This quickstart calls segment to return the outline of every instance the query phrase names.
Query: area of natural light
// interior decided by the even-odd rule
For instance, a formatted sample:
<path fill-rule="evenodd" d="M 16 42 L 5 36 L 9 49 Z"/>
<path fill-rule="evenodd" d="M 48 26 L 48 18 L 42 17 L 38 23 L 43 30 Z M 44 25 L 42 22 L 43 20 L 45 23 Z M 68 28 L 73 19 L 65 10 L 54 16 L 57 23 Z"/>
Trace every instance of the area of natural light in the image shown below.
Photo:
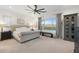
<path fill-rule="evenodd" d="M 41 23 L 43 28 L 42 29 L 42 30 L 54 33 L 56 33 L 56 19 L 54 18 L 49 18 L 41 21 L 43 22 Z"/>

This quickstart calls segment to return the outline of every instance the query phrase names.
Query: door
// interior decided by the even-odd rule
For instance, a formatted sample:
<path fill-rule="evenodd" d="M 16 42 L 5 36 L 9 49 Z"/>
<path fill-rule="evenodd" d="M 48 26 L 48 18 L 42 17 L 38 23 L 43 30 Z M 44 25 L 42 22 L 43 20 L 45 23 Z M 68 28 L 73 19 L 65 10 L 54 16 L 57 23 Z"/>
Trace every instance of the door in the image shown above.
<path fill-rule="evenodd" d="M 77 21 L 76 23 L 77 18 L 77 14 L 72 14 L 70 15 L 65 15 L 64 18 L 64 38 L 65 40 L 74 41 L 75 39 L 75 31 L 76 25 Z"/>

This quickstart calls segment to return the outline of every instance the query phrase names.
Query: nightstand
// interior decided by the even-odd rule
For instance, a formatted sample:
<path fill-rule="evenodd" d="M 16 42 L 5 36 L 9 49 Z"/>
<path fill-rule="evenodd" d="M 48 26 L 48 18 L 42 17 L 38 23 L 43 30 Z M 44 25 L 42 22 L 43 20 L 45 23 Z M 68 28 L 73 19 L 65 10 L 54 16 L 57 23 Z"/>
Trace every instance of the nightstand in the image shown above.
<path fill-rule="evenodd" d="M 1 32 L 1 40 L 4 40 L 13 38 L 12 33 L 12 31 L 4 31 L 6 32 Z"/>

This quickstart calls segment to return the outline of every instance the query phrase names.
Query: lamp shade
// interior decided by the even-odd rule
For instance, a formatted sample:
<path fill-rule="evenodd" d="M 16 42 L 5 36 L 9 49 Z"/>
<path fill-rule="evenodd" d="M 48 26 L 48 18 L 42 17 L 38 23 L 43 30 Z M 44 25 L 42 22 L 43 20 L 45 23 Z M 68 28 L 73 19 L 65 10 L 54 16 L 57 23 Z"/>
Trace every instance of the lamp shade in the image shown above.
<path fill-rule="evenodd" d="M 0 21 L 0 26 L 2 26 L 6 24 L 2 21 Z"/>
<path fill-rule="evenodd" d="M 5 23 L 2 21 L 0 21 L 0 24 L 1 32 L 3 32 L 3 26 L 5 26 Z"/>

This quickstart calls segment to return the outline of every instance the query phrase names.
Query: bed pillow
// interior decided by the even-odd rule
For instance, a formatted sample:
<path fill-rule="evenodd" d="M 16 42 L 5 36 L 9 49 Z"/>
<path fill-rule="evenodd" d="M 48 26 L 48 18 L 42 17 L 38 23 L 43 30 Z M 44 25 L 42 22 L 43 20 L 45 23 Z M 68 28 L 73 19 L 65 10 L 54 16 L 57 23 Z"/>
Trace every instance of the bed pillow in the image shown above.
<path fill-rule="evenodd" d="M 21 32 L 25 32 L 30 31 L 30 29 L 26 27 L 20 27 L 15 29 L 17 30 L 15 31 Z"/>

